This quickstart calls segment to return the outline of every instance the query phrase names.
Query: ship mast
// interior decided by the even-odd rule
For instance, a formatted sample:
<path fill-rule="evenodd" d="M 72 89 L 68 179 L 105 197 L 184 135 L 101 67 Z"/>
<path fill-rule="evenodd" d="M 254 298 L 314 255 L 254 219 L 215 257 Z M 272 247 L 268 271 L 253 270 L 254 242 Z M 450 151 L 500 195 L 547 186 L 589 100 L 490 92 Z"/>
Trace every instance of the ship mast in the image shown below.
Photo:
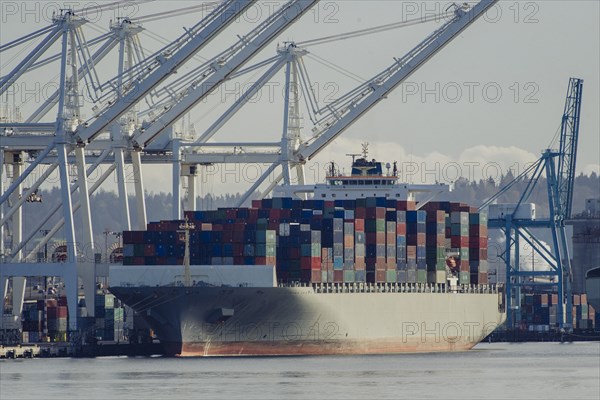
<path fill-rule="evenodd" d="M 195 229 L 195 225 L 189 222 L 187 216 L 184 223 L 180 224 L 179 228 L 183 231 L 185 236 L 184 240 L 185 244 L 184 257 L 183 261 L 184 267 L 184 286 L 189 287 L 192 285 L 191 273 L 190 268 L 190 262 L 189 239 L 189 231 Z"/>

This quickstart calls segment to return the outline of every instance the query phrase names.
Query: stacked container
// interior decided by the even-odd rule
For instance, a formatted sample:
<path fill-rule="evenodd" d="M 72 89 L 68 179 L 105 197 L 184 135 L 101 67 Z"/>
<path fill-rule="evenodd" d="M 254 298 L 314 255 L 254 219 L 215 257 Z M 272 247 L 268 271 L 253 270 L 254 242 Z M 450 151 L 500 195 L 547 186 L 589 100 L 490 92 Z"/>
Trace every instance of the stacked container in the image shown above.
<path fill-rule="evenodd" d="M 335 283 L 370 282 L 446 283 L 445 257 L 448 250 L 455 249 L 460 255 L 460 279 L 463 284 L 483 282 L 479 275 L 488 272 L 485 260 L 487 245 L 486 219 L 464 204 L 445 202 L 428 203 L 420 210 L 416 210 L 416 202 L 391 200 L 379 197 L 350 200 L 294 200 L 287 198 L 277 198 L 254 201 L 252 208 L 227 208 L 210 211 L 185 212 L 185 218 L 195 226 L 190 233 L 190 261 L 192 265 L 276 265 L 278 280 L 282 283 L 294 282 Z M 185 221 L 163 221 L 149 224 L 146 232 L 131 231 L 124 233 L 124 265 L 182 265 L 185 250 L 184 235 L 179 226 Z M 470 227 L 477 240 L 470 241 Z"/>
<path fill-rule="evenodd" d="M 536 332 L 544 332 L 549 331 L 557 326 L 558 294 L 535 294 L 527 293 L 521 295 L 521 329 Z M 572 325 L 575 330 L 589 331 L 594 330 L 599 331 L 598 319 L 600 316 L 592 306 L 587 303 L 587 296 L 584 294 L 574 294 L 572 298 L 573 309 L 572 310 Z"/>
<path fill-rule="evenodd" d="M 451 203 L 450 222 L 450 238 L 451 248 L 458 252 L 460 261 L 459 274 L 459 284 L 471 284 L 471 269 L 469 263 L 469 211 L 469 207 L 461 203 Z"/>
<path fill-rule="evenodd" d="M 40 301 L 26 302 L 23 305 L 22 319 L 23 343 L 33 343 L 41 341 L 44 334 L 45 317 L 44 312 L 44 300 L 38 300 Z M 52 300 L 52 301 L 56 307 L 56 301 Z"/>
<path fill-rule="evenodd" d="M 119 341 L 123 339 L 124 319 L 124 309 L 120 307 L 119 303 L 112 294 L 109 293 L 105 294 L 101 293 L 95 295 L 95 326 L 96 330 L 95 335 L 99 340 L 114 341 Z"/>
<path fill-rule="evenodd" d="M 469 258 L 471 283 L 484 284 L 488 284 L 488 238 L 487 215 L 483 213 L 471 212 L 469 214 Z"/>
<path fill-rule="evenodd" d="M 67 332 L 68 328 L 68 313 L 66 304 L 61 305 L 62 302 L 58 302 L 57 306 L 49 305 L 46 310 L 47 314 L 47 324 L 48 336 L 54 341 L 66 341 Z"/>
<path fill-rule="evenodd" d="M 446 236 L 446 211 L 437 209 L 427 210 L 426 249 L 426 260 L 428 276 L 428 281 L 434 283 L 445 283 L 447 278 L 446 269 L 446 248 L 445 244 Z"/>

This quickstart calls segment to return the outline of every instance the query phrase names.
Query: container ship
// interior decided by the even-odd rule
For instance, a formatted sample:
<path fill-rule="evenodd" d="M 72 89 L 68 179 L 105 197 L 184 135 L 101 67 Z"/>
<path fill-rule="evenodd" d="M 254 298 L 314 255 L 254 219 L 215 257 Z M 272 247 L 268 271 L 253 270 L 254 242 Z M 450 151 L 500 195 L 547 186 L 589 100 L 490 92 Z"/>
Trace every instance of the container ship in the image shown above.
<path fill-rule="evenodd" d="M 361 158 L 353 160 L 351 174 L 340 173 L 332 163 L 324 184 L 279 186 L 271 199 L 254 200 L 251 207 L 185 212 L 185 220 L 150 222 L 146 231 L 127 231 L 123 233 L 123 265 L 113 265 L 110 270 L 111 292 L 149 323 L 170 356 L 194 356 L 380 354 L 469 350 L 505 320 L 503 288 L 487 284 L 487 217 L 465 204 L 446 201 L 448 185 L 413 185 L 399 182 L 396 166 L 367 159 L 366 148 Z"/>

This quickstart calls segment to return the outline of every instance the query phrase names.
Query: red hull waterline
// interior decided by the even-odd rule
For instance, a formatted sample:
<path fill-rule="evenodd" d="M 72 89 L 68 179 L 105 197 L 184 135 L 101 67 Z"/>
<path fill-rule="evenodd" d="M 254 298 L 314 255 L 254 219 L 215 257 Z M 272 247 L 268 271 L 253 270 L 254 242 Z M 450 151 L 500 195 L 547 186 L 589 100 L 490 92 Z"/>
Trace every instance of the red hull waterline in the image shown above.
<path fill-rule="evenodd" d="M 474 347 L 476 342 L 458 340 L 455 342 L 442 340 L 438 342 L 404 341 L 400 339 L 383 339 L 379 340 L 366 340 L 358 341 L 345 340 L 333 341 L 297 341 L 242 342 L 180 343 L 169 343 L 164 345 L 168 355 L 184 357 L 238 356 L 289 356 L 312 355 L 364 355 L 387 354 L 444 352 L 467 351 Z"/>

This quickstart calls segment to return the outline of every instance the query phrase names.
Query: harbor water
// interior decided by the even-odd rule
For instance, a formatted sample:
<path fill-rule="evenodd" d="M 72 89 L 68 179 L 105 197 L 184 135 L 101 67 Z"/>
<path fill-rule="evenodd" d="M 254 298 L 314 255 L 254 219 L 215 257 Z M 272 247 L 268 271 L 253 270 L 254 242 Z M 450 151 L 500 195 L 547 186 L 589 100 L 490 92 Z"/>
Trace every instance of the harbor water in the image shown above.
<path fill-rule="evenodd" d="M 165 358 L 161 357 L 139 358 L 116 357 L 89 359 L 50 359 L 0 360 L 0 399 L 170 399 L 213 398 L 230 399 L 453 399 L 600 399 L 600 342 L 581 342 L 568 344 L 552 343 L 481 343 L 471 351 L 458 353 L 390 355 L 386 356 L 199 358 Z"/>

